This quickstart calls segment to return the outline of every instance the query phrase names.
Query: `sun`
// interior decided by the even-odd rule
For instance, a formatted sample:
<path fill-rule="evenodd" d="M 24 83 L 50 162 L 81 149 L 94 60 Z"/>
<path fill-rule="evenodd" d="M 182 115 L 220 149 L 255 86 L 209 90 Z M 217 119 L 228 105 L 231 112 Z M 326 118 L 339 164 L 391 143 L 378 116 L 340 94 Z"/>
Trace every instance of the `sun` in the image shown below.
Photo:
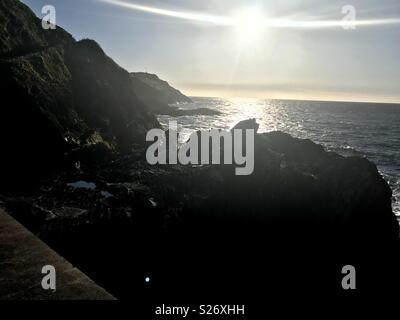
<path fill-rule="evenodd" d="M 251 8 L 246 8 L 239 11 L 233 18 L 234 25 L 236 29 L 237 35 L 240 41 L 245 42 L 251 42 L 258 39 L 262 33 L 265 28 L 266 24 L 266 18 L 260 9 L 256 7 Z"/>

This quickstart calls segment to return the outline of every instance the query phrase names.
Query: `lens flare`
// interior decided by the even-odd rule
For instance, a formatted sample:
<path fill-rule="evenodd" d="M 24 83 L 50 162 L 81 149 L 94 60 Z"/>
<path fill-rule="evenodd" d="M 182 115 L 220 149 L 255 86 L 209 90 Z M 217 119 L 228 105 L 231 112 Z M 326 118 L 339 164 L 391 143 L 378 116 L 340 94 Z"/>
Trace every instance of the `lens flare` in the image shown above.
<path fill-rule="evenodd" d="M 97 0 L 109 4 L 133 10 L 174 18 L 203 23 L 222 26 L 231 26 L 244 29 L 247 34 L 258 29 L 266 28 L 317 29 L 345 27 L 352 26 L 356 27 L 371 26 L 379 26 L 400 24 L 400 18 L 361 20 L 350 21 L 340 20 L 304 20 L 306 21 L 287 19 L 269 19 L 253 9 L 245 10 L 240 14 L 236 16 L 224 16 L 212 15 L 201 13 L 182 11 L 171 10 L 148 6 L 141 5 L 129 2 L 118 0 Z"/>
<path fill-rule="evenodd" d="M 137 11 L 147 12 L 147 13 L 165 16 L 175 18 L 193 21 L 208 23 L 218 25 L 232 25 L 232 18 L 221 16 L 217 16 L 197 13 L 180 11 L 176 11 L 147 6 L 136 4 L 135 3 L 116 0 L 99 0 L 99 1 Z"/>

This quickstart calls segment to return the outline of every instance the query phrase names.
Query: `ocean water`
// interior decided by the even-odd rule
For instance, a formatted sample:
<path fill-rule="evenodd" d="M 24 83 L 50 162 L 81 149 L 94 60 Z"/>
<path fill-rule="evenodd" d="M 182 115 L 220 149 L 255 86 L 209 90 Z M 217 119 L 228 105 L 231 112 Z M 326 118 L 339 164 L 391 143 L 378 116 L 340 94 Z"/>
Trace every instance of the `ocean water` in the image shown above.
<path fill-rule="evenodd" d="M 358 156 L 365 157 L 374 162 L 393 190 L 393 210 L 400 223 L 400 104 L 351 103 L 347 102 L 327 102 L 284 100 L 193 98 L 193 103 L 185 103 L 177 105 L 183 109 L 208 108 L 220 111 L 223 114 L 216 116 L 186 116 L 175 118 L 167 116 L 159 116 L 159 120 L 162 125 L 167 126 L 170 120 L 176 120 L 181 134 L 181 142 L 185 141 L 192 132 L 199 130 L 207 130 L 211 128 L 230 129 L 239 121 L 255 117 L 260 125 L 260 132 L 266 132 L 279 130 L 290 134 L 295 137 L 309 139 L 324 146 L 327 150 L 334 151 L 345 156 Z"/>

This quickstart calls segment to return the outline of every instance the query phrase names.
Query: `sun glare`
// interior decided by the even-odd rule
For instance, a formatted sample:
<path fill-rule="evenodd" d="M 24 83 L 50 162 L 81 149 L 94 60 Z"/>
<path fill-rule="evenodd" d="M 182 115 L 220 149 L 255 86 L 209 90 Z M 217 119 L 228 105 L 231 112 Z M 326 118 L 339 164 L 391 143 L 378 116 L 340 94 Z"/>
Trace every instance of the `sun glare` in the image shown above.
<path fill-rule="evenodd" d="M 233 18 L 233 22 L 238 36 L 241 41 L 251 42 L 259 38 L 265 27 L 265 21 L 266 17 L 264 16 L 259 8 L 248 8 L 242 10 L 236 14 Z"/>
<path fill-rule="evenodd" d="M 152 14 L 174 18 L 204 23 L 226 27 L 236 26 L 240 37 L 249 40 L 255 39 L 267 28 L 292 29 L 313 29 L 336 28 L 350 25 L 355 26 L 382 26 L 394 24 L 400 24 L 400 18 L 394 18 L 350 21 L 345 21 L 341 19 L 335 20 L 307 20 L 301 21 L 288 19 L 284 17 L 267 20 L 267 18 L 260 9 L 256 7 L 244 9 L 238 12 L 238 14 L 231 16 L 218 16 L 206 13 L 202 13 L 172 10 L 142 5 L 131 2 L 116 0 L 96 0 L 102 2 L 136 11 L 140 11 Z"/>

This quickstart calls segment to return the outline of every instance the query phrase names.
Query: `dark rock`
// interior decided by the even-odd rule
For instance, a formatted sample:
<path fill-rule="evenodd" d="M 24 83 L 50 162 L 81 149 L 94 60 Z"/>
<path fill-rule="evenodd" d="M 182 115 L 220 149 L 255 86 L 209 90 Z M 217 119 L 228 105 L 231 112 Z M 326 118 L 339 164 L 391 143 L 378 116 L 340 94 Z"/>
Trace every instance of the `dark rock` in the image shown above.
<path fill-rule="evenodd" d="M 259 295 L 260 290 L 267 288 L 276 295 L 284 297 L 311 292 L 325 297 L 325 293 L 337 292 L 341 267 L 354 263 L 370 281 L 361 289 L 368 293 L 384 292 L 389 289 L 398 289 L 398 271 L 399 227 L 391 208 L 391 191 L 374 164 L 363 158 L 346 158 L 330 152 L 308 140 L 300 140 L 280 132 L 258 134 L 255 138 L 255 170 L 251 176 L 235 176 L 235 165 L 203 166 L 150 166 L 145 159 L 144 133 L 150 128 L 159 126 L 153 114 L 134 94 L 132 77 L 109 58 L 93 40 L 75 42 L 61 30 L 60 34 L 42 31 L 32 13 L 17 1 L 7 0 L 0 3 L 1 79 L 4 103 L 0 111 L 0 140 L 2 147 L 1 186 L 9 195 L 1 198 L 12 215 L 74 264 L 117 297 L 128 298 L 139 296 L 184 298 L 193 293 L 204 299 L 204 291 L 210 299 L 224 297 L 235 301 Z M 142 286 L 144 272 L 152 270 L 157 279 L 151 292 Z M 255 120 L 245 120 L 234 128 L 259 130 Z M 77 188 L 70 184 L 77 180 L 94 183 L 96 188 Z M 28 180 L 35 181 L 36 189 L 23 190 Z M 17 21 L 18 28 L 13 31 L 5 21 Z M 55 174 L 44 179 L 51 168 Z M 249 275 L 254 276 L 257 281 L 249 281 Z"/>
<path fill-rule="evenodd" d="M 148 73 L 139 72 L 135 73 L 131 73 L 131 78 L 134 84 L 134 90 L 138 97 L 144 101 L 150 101 L 154 102 L 156 101 L 160 104 L 167 104 L 183 103 L 192 102 L 192 100 L 183 94 L 178 90 L 170 86 L 167 82 L 160 79 L 157 75 Z"/>
<path fill-rule="evenodd" d="M 155 271 L 162 282 L 155 290 L 162 295 L 174 284 L 174 295 L 194 289 L 199 292 L 210 287 L 214 288 L 216 297 L 222 293 L 232 297 L 253 292 L 254 285 L 246 281 L 249 273 L 256 272 L 258 282 L 277 290 L 284 282 L 286 288 L 302 288 L 306 286 L 312 290 L 335 290 L 329 285 L 331 268 L 341 268 L 344 264 L 353 263 L 370 273 L 383 262 L 388 271 L 385 275 L 385 284 L 395 285 L 398 263 L 396 256 L 399 244 L 399 227 L 391 208 L 391 191 L 373 164 L 363 158 L 347 158 L 328 152 L 310 141 L 297 139 L 280 132 L 257 134 L 255 142 L 255 172 L 249 176 L 235 176 L 234 166 L 230 165 L 191 167 L 178 165 L 170 166 L 150 166 L 145 161 L 131 157 L 125 157 L 97 169 L 97 178 L 81 173 L 61 176 L 57 182 L 51 181 L 42 194 L 18 205 L 9 206 L 10 212 L 20 212 L 15 217 L 30 217 L 24 222 L 55 248 L 118 297 L 127 298 L 133 293 L 142 294 L 140 287 L 131 286 L 148 267 Z M 97 188 L 75 188 L 68 186 L 70 181 L 92 181 Z M 372 281 L 368 292 L 387 287 L 383 284 Z M 242 123 L 243 128 L 257 128 L 253 121 Z M 190 277 L 191 270 L 203 270 L 200 276 Z M 314 278 L 302 277 L 312 267 Z M 270 272 L 280 277 L 280 281 L 270 280 Z M 111 193 L 112 197 L 103 197 L 102 190 Z M 127 258 L 127 252 L 134 254 L 134 259 Z M 235 280 L 235 286 L 230 285 L 232 276 Z M 122 265 L 115 265 L 114 261 L 123 261 Z M 208 268 L 211 260 L 214 267 Z M 112 177 L 112 183 L 105 182 Z"/>
<path fill-rule="evenodd" d="M 145 73 L 131 73 L 132 86 L 133 90 L 140 100 L 144 102 L 150 109 L 153 113 L 161 115 L 169 115 L 175 117 L 181 116 L 204 115 L 220 115 L 221 113 L 215 110 L 206 108 L 188 109 L 181 109 L 175 106 L 170 106 L 171 104 L 184 103 L 189 103 L 193 101 L 184 95 L 179 91 L 171 86 L 165 81 L 159 79 L 157 75 Z"/>
<path fill-rule="evenodd" d="M 249 130 L 254 130 L 255 133 L 257 133 L 259 128 L 259 124 L 256 121 L 256 119 L 247 119 L 249 120 L 244 120 L 235 125 L 232 129 L 233 130 L 237 129 L 242 130 L 251 129 Z"/>
<path fill-rule="evenodd" d="M 98 44 L 90 39 L 77 42 L 59 26 L 56 30 L 44 30 L 41 26 L 41 20 L 35 17 L 28 7 L 16 0 L 7 0 L 0 3 L 0 62 L 2 97 L 2 107 L 0 113 L 0 138 L 3 154 L 0 173 L 3 178 L 0 187 L 6 189 L 27 187 L 49 174 L 77 162 L 90 163 L 94 158 L 98 162 L 107 161 L 117 153 L 129 152 L 144 145 L 146 132 L 150 129 L 160 126 L 155 117 L 133 92 L 130 75 L 105 54 Z"/>
<path fill-rule="evenodd" d="M 13 0 L 2 0 L 0 4 L 0 59 L 16 57 L 40 51 L 47 47 L 62 44 L 67 44 L 73 41 L 72 36 L 58 26 L 56 30 L 44 30 L 41 26 L 41 21 L 35 15 L 26 5 L 19 1 Z"/>
<path fill-rule="evenodd" d="M 54 215 L 58 217 L 59 218 L 64 219 L 75 218 L 83 216 L 87 214 L 87 210 L 83 209 L 67 207 L 61 207 L 61 208 L 53 210 Z"/>
<path fill-rule="evenodd" d="M 143 144 L 148 130 L 159 127 L 158 122 L 143 103 L 139 101 L 131 89 L 129 73 L 120 67 L 106 55 L 97 43 L 91 40 L 83 40 L 72 45 L 68 50 L 66 62 L 72 76 L 72 85 L 75 104 L 75 108 L 90 128 L 96 128 L 99 132 L 98 136 L 113 146 L 119 151 L 127 152 L 131 150 L 134 144 Z"/>

